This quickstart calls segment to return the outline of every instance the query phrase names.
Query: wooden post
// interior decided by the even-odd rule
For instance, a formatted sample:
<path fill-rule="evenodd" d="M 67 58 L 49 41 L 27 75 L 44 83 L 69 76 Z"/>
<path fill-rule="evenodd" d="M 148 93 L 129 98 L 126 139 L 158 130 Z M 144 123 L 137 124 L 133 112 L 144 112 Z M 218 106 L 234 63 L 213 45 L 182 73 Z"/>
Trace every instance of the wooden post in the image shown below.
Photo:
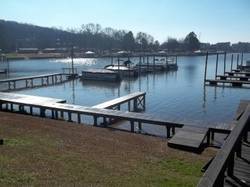
<path fill-rule="evenodd" d="M 234 170 L 234 152 L 232 152 L 230 156 L 229 154 L 228 167 L 227 172 L 228 176 L 233 176 Z"/>
<path fill-rule="evenodd" d="M 58 119 L 58 110 L 54 110 L 55 115 L 55 119 L 59 120 Z"/>
<path fill-rule="evenodd" d="M 94 116 L 94 126 L 97 126 L 97 116 Z"/>
<path fill-rule="evenodd" d="M 134 121 L 130 121 L 131 127 L 131 132 L 134 132 Z"/>
<path fill-rule="evenodd" d="M 54 84 L 55 83 L 54 76 L 53 74 L 52 79 L 52 84 Z"/>
<path fill-rule="evenodd" d="M 74 75 L 74 60 L 73 62 L 74 55 L 74 48 L 72 44 L 71 49 L 71 65 L 72 71 L 72 75 Z"/>
<path fill-rule="evenodd" d="M 40 115 L 41 117 L 45 117 L 45 109 L 41 107 L 40 110 Z"/>
<path fill-rule="evenodd" d="M 167 126 L 166 127 L 167 138 L 170 138 L 170 128 L 171 127 Z"/>
<path fill-rule="evenodd" d="M 216 59 L 216 67 L 215 76 L 215 80 L 217 78 L 218 64 L 219 54 L 217 52 Z"/>
<path fill-rule="evenodd" d="M 79 125 L 81 122 L 81 114 L 79 113 L 77 113 L 78 121 Z"/>
<path fill-rule="evenodd" d="M 210 145 L 210 138 L 211 140 L 210 135 L 210 129 L 207 133 L 207 145 Z"/>
<path fill-rule="evenodd" d="M 68 122 L 72 122 L 72 119 L 71 112 L 68 112 Z"/>
<path fill-rule="evenodd" d="M 207 72 L 207 68 L 208 58 L 208 51 L 206 54 L 205 64 L 205 68 L 204 79 L 204 85 L 206 81 Z"/>
<path fill-rule="evenodd" d="M 118 71 L 120 74 L 120 58 L 118 56 Z"/>
<path fill-rule="evenodd" d="M 60 113 L 60 117 L 63 118 L 64 118 L 64 112 L 62 110 Z"/>
<path fill-rule="evenodd" d="M 175 133 L 175 127 L 173 125 L 172 130 L 172 135 L 176 134 Z"/>
<path fill-rule="evenodd" d="M 128 104 L 128 110 L 130 113 L 131 109 L 131 104 L 129 99 Z"/>
<path fill-rule="evenodd" d="M 237 68 L 235 69 L 238 69 L 239 63 L 239 54 L 237 54 Z"/>
<path fill-rule="evenodd" d="M 28 80 L 26 78 L 25 83 L 27 89 L 28 86 Z"/>
<path fill-rule="evenodd" d="M 51 108 L 52 119 L 55 119 L 55 111 L 52 109 Z"/>
<path fill-rule="evenodd" d="M 224 56 L 224 74 L 225 76 L 226 68 L 226 55 L 227 55 L 225 51 Z"/>
<path fill-rule="evenodd" d="M 149 56 L 147 56 L 147 71 L 149 71 Z"/>
<path fill-rule="evenodd" d="M 141 122 L 138 122 L 138 127 L 140 133 L 142 129 L 142 125 Z"/>
<path fill-rule="evenodd" d="M 155 72 L 155 56 L 153 56 L 153 69 Z"/>
<path fill-rule="evenodd" d="M 232 71 L 233 65 L 234 55 L 232 53 L 231 60 L 231 73 Z"/>
<path fill-rule="evenodd" d="M 240 140 L 237 146 L 237 150 L 236 153 L 237 157 L 241 158 L 242 156 L 241 152 L 242 154 L 242 140 Z"/>
<path fill-rule="evenodd" d="M 103 117 L 103 126 L 106 127 L 107 127 L 107 121 L 106 117 Z"/>
<path fill-rule="evenodd" d="M 146 108 L 146 98 L 144 93 L 143 100 L 143 109 L 145 112 Z"/>
<path fill-rule="evenodd" d="M 243 51 L 241 54 L 241 66 L 243 66 Z"/>
<path fill-rule="evenodd" d="M 137 99 L 136 97 L 133 101 L 134 111 L 137 111 L 138 109 L 138 107 L 137 104 L 138 106 Z"/>
<path fill-rule="evenodd" d="M 30 114 L 33 115 L 33 108 L 34 107 L 30 106 Z"/>
<path fill-rule="evenodd" d="M 139 77 L 141 73 L 141 56 L 139 56 Z"/>

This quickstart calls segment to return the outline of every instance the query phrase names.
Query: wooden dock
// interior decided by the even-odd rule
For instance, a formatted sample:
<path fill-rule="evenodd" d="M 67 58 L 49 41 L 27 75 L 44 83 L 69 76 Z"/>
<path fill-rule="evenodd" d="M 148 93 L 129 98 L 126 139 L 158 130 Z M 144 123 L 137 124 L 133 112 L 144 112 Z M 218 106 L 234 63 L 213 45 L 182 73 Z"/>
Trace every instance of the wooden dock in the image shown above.
<path fill-rule="evenodd" d="M 208 167 L 205 172 L 198 185 L 198 187 L 202 187 L 233 186 L 250 186 L 250 167 L 249 163 L 250 157 L 250 148 L 249 144 L 250 140 L 250 136 L 248 135 L 249 131 L 250 119 L 250 105 L 248 104 L 244 112 L 240 117 L 235 127 L 229 135 L 224 143 L 222 147 L 218 152 L 214 159 L 208 165 Z"/>
<path fill-rule="evenodd" d="M 19 94 L 5 93 L 0 93 L 0 110 L 3 110 L 13 112 L 19 112 L 31 115 L 37 115 L 41 117 L 48 117 L 57 120 L 66 120 L 70 122 L 83 123 L 87 117 L 91 117 L 93 120 L 93 125 L 105 127 L 113 120 L 118 121 L 122 120 L 130 123 L 130 131 L 142 133 L 142 125 L 147 124 L 162 126 L 166 128 L 166 138 L 174 137 L 172 138 L 169 143 L 178 147 L 186 149 L 187 148 L 191 150 L 196 151 L 201 148 L 206 137 L 208 137 L 207 141 L 210 141 L 210 128 L 187 127 L 198 124 L 179 120 L 167 120 L 147 114 L 128 111 L 120 111 L 119 106 L 126 103 L 128 104 L 128 110 L 132 110 L 130 102 L 134 103 L 132 111 L 145 110 L 145 92 L 138 92 L 97 105 L 91 107 L 79 106 L 81 105 L 66 104 L 64 100 L 57 99 L 23 95 Z M 175 137 L 176 128 L 181 129 L 185 124 L 185 128 L 178 131 Z"/>
<path fill-rule="evenodd" d="M 31 76 L 22 77 L 7 79 L 0 80 L 0 84 L 2 88 L 6 87 L 7 88 L 3 91 L 18 90 L 17 89 L 31 88 L 45 86 L 57 84 L 59 84 L 67 81 L 68 79 L 69 74 L 58 73 L 54 73 L 52 74 L 47 74 Z M 0 90 L 2 91 L 4 90 Z"/>
<path fill-rule="evenodd" d="M 24 107 L 27 105 L 29 105 L 29 112 L 32 116 L 33 114 L 33 106 L 38 106 L 45 103 L 66 103 L 66 100 L 60 99 L 51 98 L 47 97 L 43 97 L 27 95 L 22 94 L 6 93 L 0 92 L 0 110 L 2 110 L 4 105 L 5 105 L 5 110 L 10 110 L 12 113 L 15 109 L 14 108 L 16 103 L 18 105 L 17 107 L 19 111 L 20 112 L 24 112 Z"/>
<path fill-rule="evenodd" d="M 131 132 L 135 132 L 136 124 L 140 132 L 144 123 L 147 124 L 157 125 L 166 127 L 167 136 L 168 138 L 175 133 L 175 128 L 181 128 L 184 124 L 179 123 L 175 121 L 169 121 L 155 117 L 151 115 L 133 112 L 121 111 L 116 110 L 104 109 L 89 107 L 82 106 L 78 105 L 66 104 L 56 102 L 52 99 L 53 102 L 45 102 L 47 101 L 41 102 L 37 98 L 31 99 L 19 98 L 15 99 L 15 95 L 12 96 L 14 97 L 6 96 L 4 92 L 3 95 L 0 95 L 0 109 L 2 110 L 14 112 L 24 112 L 27 114 L 34 115 L 33 110 L 35 109 L 40 112 L 37 114 L 41 117 L 50 117 L 53 119 L 63 119 L 72 122 L 82 123 L 85 117 L 90 116 L 93 118 L 93 126 L 105 126 L 105 123 L 110 119 L 122 120 L 130 122 Z M 145 97 L 144 92 L 136 96 L 137 100 L 141 97 Z M 15 106 L 15 111 L 13 110 L 13 106 Z"/>
<path fill-rule="evenodd" d="M 236 75 L 246 76 L 250 76 L 250 72 L 238 71 L 232 71 L 230 72 L 225 72 L 226 75 L 234 76 L 234 75 L 238 76 Z"/>
<path fill-rule="evenodd" d="M 232 86 L 239 87 L 243 86 L 244 85 L 249 85 L 250 83 L 250 81 L 246 81 L 234 80 L 227 80 L 211 79 L 207 79 L 206 78 L 205 83 L 208 83 L 210 85 L 227 84 L 228 84 Z"/>
<path fill-rule="evenodd" d="M 113 109 L 120 110 L 121 105 L 125 103 L 128 103 L 128 111 L 139 111 L 137 110 L 144 111 L 145 109 L 145 102 L 146 102 L 145 98 L 146 92 L 137 92 L 127 95 L 123 96 L 112 100 L 110 100 L 106 102 L 93 106 L 93 108 L 104 109 Z M 131 110 L 131 101 L 133 104 L 133 110 Z"/>
<path fill-rule="evenodd" d="M 224 72 L 223 75 L 218 75 L 219 57 L 219 54 L 216 55 L 215 75 L 214 79 L 209 78 L 208 80 L 207 76 L 208 58 L 209 56 L 207 52 L 206 57 L 205 64 L 204 81 L 204 85 L 208 84 L 211 85 L 215 86 L 219 84 L 227 84 L 231 86 L 238 87 L 242 87 L 243 85 L 245 86 L 250 84 L 250 78 L 249 80 L 250 74 L 250 72 L 248 71 L 243 71 L 240 69 L 233 69 L 233 62 L 234 58 L 232 57 L 234 56 L 232 53 L 231 58 L 231 68 L 230 66 L 231 71 L 226 71 L 227 67 L 226 69 L 227 56 L 226 51 L 223 56 L 224 56 L 223 71 Z M 239 65 L 239 54 L 237 54 L 237 68 L 241 67 L 241 66 L 243 63 L 243 54 L 242 52 L 241 59 L 241 65 Z"/>
<path fill-rule="evenodd" d="M 235 76 L 229 75 L 217 75 L 216 77 L 220 79 L 218 80 L 233 80 L 246 81 L 250 81 L 250 76 L 239 76 L 233 75 Z"/>
<path fill-rule="evenodd" d="M 204 146 L 205 145 L 203 145 L 206 138 L 206 137 L 210 138 L 209 135 L 209 128 L 193 127 L 187 126 L 182 127 L 184 128 L 179 129 L 176 133 L 168 142 L 168 146 L 176 148 L 190 151 L 195 152 L 200 152 L 203 150 Z M 207 145 L 209 142 L 209 140 L 207 140 Z"/>

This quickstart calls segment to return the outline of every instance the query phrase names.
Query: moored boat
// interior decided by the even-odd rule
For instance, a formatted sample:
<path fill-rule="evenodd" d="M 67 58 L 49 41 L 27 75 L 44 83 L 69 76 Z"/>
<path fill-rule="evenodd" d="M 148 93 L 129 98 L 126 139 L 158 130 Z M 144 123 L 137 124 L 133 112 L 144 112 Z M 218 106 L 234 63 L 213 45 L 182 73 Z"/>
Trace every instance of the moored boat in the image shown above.
<path fill-rule="evenodd" d="M 120 77 L 119 74 L 113 71 L 105 69 L 90 69 L 82 71 L 81 79 L 85 80 L 89 80 L 104 81 L 120 81 Z"/>

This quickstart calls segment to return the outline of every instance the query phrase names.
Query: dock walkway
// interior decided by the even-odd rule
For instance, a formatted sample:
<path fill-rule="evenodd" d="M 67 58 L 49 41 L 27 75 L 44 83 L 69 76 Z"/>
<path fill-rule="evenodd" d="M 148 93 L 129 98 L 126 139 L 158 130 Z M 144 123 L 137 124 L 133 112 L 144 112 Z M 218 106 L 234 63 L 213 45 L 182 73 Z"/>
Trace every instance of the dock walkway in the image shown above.
<path fill-rule="evenodd" d="M 93 108 L 104 109 L 116 109 L 120 110 L 120 105 L 125 104 L 123 103 L 128 103 L 128 111 L 131 111 L 131 101 L 133 101 L 133 111 L 137 111 L 139 110 L 139 106 L 141 106 L 140 110 L 145 110 L 145 98 L 146 92 L 136 92 L 128 95 L 123 96 L 112 100 L 110 100 L 106 102 L 93 106 Z"/>
<path fill-rule="evenodd" d="M 6 91 L 11 90 L 21 89 L 26 88 L 32 88 L 41 86 L 45 86 L 57 84 L 67 81 L 67 76 L 69 76 L 69 74 L 61 73 L 54 73 L 50 74 L 47 74 L 30 76 L 13 78 L 8 79 L 4 79 L 0 80 L 0 84 L 2 88 L 3 87 L 6 85 Z M 65 75 L 65 79 L 64 77 Z M 2 89 L 1 91 L 3 91 Z M 18 83 L 20 84 L 17 84 Z"/>
<path fill-rule="evenodd" d="M 165 126 L 167 131 L 167 136 L 168 138 L 175 133 L 175 128 L 181 128 L 184 124 L 179 123 L 175 121 L 168 121 L 151 115 L 133 112 L 115 110 L 105 109 L 96 108 L 70 104 L 62 103 L 65 100 L 56 100 L 52 99 L 51 101 L 47 101 L 47 98 L 42 100 L 42 98 L 36 98 L 32 99 L 34 96 L 27 97 L 23 97 L 15 95 L 10 94 L 6 95 L 6 93 L 1 93 L 0 98 L 0 109 L 5 110 L 9 110 L 13 112 L 13 105 L 17 106 L 16 108 L 16 112 L 23 112 L 25 107 L 28 110 L 24 112 L 27 114 L 33 115 L 33 109 L 38 109 L 39 113 L 37 114 L 42 117 L 50 116 L 54 119 L 59 119 L 59 114 L 64 120 L 65 114 L 68 121 L 73 121 L 73 115 L 76 117 L 74 122 L 82 123 L 82 119 L 88 116 L 93 117 L 93 125 L 96 126 L 100 125 L 98 119 L 103 119 L 103 125 L 109 119 L 123 120 L 130 122 L 131 132 L 135 132 L 135 125 L 138 125 L 138 129 L 141 130 L 142 126 L 142 123 L 150 124 L 155 125 Z M 136 95 L 144 97 L 145 96 L 144 92 Z"/>
<path fill-rule="evenodd" d="M 221 80 L 213 79 L 215 80 L 210 79 L 206 79 L 205 82 L 210 84 L 211 85 L 217 85 L 218 83 L 225 84 L 229 84 L 233 86 L 240 87 L 243 85 L 249 85 L 250 83 L 250 81 L 246 81 L 234 80 Z"/>

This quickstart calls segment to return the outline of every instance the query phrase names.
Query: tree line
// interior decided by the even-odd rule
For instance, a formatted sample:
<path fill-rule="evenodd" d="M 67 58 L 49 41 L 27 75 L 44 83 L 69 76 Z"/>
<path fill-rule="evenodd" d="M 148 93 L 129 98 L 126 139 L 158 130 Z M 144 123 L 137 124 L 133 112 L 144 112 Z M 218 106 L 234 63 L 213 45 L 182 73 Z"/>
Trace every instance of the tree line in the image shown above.
<path fill-rule="evenodd" d="M 116 50 L 139 51 L 155 51 L 165 49 L 172 51 L 178 50 L 191 51 L 199 49 L 200 43 L 195 33 L 191 32 L 186 36 L 184 40 L 178 40 L 174 38 L 170 38 L 161 44 L 159 41 L 155 40 L 153 36 L 144 32 L 139 32 L 135 34 L 131 31 L 121 30 L 117 30 L 109 27 L 103 28 L 98 24 L 88 23 L 90 24 L 83 24 L 80 28 L 63 30 L 56 28 L 49 28 L 37 26 L 29 24 L 17 23 L 18 22 L 0 20 L 0 50 L 8 52 L 14 51 L 19 48 L 37 48 L 41 49 L 48 48 L 70 47 L 72 45 L 85 49 L 100 50 Z"/>

